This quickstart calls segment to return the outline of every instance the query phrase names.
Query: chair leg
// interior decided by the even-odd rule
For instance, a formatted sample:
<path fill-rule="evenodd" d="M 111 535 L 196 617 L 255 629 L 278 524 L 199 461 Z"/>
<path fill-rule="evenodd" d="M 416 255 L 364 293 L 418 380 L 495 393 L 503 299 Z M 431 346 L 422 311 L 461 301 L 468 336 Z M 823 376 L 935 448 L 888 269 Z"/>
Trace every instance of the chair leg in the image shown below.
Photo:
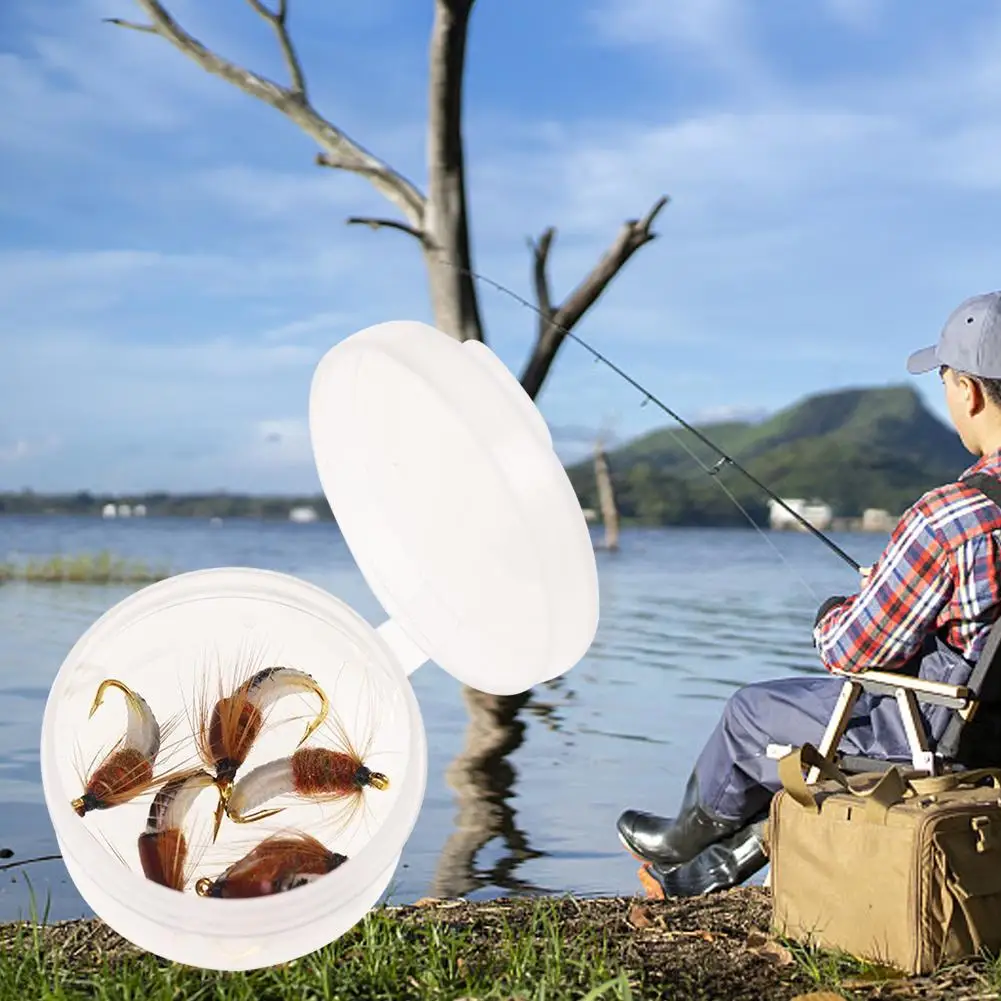
<path fill-rule="evenodd" d="M 900 711 L 905 732 L 911 752 L 913 768 L 933 776 L 936 772 L 936 763 L 934 753 L 929 749 L 924 726 L 920 716 L 918 702 L 912 689 L 896 689 L 895 696 Z"/>
<path fill-rule="evenodd" d="M 832 760 L 850 721 L 855 706 L 863 687 L 855 680 L 846 680 L 843 685 L 836 704 L 818 748 L 818 752 L 825 758 Z M 806 783 L 815 784 L 820 776 L 819 768 L 812 767 L 807 774 Z"/>

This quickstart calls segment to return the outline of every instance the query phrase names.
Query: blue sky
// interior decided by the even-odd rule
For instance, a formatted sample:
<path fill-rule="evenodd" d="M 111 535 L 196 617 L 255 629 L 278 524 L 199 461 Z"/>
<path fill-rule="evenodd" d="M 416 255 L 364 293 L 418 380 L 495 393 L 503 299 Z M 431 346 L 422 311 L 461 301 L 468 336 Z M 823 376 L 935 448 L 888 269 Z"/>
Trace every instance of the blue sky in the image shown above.
<path fill-rule="evenodd" d="M 659 239 L 640 251 L 578 331 L 690 419 L 775 410 L 807 393 L 832 387 L 905 382 L 905 354 L 934 340 L 948 312 L 968 295 L 1001 286 L 1001 4 L 977 0 L 602 0 L 479 0 L 471 27 L 466 112 L 474 248 L 478 270 L 529 296 L 528 237 L 557 226 L 551 280 L 560 297 L 593 265 L 625 218 L 639 216 L 664 192 L 673 199 L 658 221 Z M 314 146 L 281 116 L 200 70 L 163 40 L 101 24 L 101 17 L 141 18 L 133 0 L 40 0 L 0 6 L 0 473 L 0 489 L 303 491 L 317 489 L 304 422 L 312 367 L 334 342 L 368 324 L 394 318 L 431 319 L 421 257 L 406 235 L 344 226 L 347 214 L 390 214 L 364 180 L 313 166 Z M 317 107 L 346 132 L 423 184 L 426 52 L 432 0 L 293 0 L 291 20 Z M 567 344 L 538 403 L 569 458 L 595 427 L 625 438 L 662 421 L 628 387 Z M 243 0 L 174 0 L 168 6 L 185 27 L 231 58 L 279 78 L 282 69 L 272 37 Z M 509 366 L 521 368 L 535 328 L 535 315 L 488 288 L 481 289 L 490 345 Z M 916 382 L 940 414 L 937 379 Z"/>

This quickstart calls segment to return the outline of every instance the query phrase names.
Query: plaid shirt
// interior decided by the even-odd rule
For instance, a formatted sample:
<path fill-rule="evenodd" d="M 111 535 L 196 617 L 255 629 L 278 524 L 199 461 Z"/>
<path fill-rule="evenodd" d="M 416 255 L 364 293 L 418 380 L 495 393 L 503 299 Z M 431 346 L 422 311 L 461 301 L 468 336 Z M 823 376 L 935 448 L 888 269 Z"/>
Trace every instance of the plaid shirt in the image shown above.
<path fill-rule="evenodd" d="M 1001 610 L 1001 509 L 977 490 L 956 481 L 925 493 L 901 518 L 886 547 L 860 592 L 821 612 L 814 630 L 814 640 L 825 668 L 856 673 L 867 668 L 887 670 L 901 667 L 919 651 L 927 635 L 937 632 L 948 645 L 972 663 L 978 658 L 989 630 Z M 963 474 L 984 473 L 1001 479 L 1001 450 L 983 457 Z"/>

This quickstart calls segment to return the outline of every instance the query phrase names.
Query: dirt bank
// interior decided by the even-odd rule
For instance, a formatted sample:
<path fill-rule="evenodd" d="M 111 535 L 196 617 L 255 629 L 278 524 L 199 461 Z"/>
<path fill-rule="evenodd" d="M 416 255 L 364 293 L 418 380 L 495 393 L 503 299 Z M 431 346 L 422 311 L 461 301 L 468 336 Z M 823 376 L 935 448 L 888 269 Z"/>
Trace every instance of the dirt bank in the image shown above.
<path fill-rule="evenodd" d="M 836 991 L 819 997 L 978 1000 L 996 999 L 997 974 L 991 964 L 968 962 L 928 978 L 888 979 L 889 971 L 873 973 L 833 957 L 785 947 L 767 936 L 771 906 L 767 892 L 754 886 L 699 899 L 649 903 L 638 899 L 618 898 L 592 900 L 571 898 L 477 902 L 429 900 L 407 907 L 382 909 L 381 915 L 392 922 L 414 953 L 415 970 L 420 973 L 421 937 L 432 925 L 445 926 L 461 935 L 462 946 L 459 967 L 469 970 L 470 987 L 478 993 L 463 994 L 461 980 L 432 994 L 401 982 L 399 997 L 478 997 L 484 963 L 504 964 L 501 942 L 511 943 L 511 929 L 522 929 L 529 948 L 534 934 L 538 950 L 553 948 L 553 941 L 544 941 L 533 918 L 544 905 L 556 921 L 558 949 L 569 955 L 585 947 L 593 950 L 596 934 L 605 941 L 605 958 L 615 971 L 627 971 L 633 997 L 710 1001 L 783 1001 L 813 992 Z M 137 961 L 140 953 L 98 921 L 78 921 L 53 925 L 41 931 L 41 953 L 58 954 L 60 965 L 71 965 L 77 975 Z M 30 937 L 11 925 L 0 926 L 0 962 L 11 964 L 15 940 L 22 949 Z M 334 945 L 331 960 L 339 964 L 358 946 L 351 944 L 358 928 Z M 359 982 L 357 997 L 375 996 Z M 567 998 L 586 994 L 568 987 Z"/>

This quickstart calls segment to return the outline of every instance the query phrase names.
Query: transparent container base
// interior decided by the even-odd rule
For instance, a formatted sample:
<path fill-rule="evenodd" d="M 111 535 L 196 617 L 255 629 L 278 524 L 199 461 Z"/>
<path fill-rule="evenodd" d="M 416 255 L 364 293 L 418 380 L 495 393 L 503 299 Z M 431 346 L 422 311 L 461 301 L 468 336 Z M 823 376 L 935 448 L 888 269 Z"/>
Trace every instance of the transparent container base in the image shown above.
<path fill-rule="evenodd" d="M 391 629 L 380 634 L 341 601 L 298 579 L 258 570 L 222 569 L 182 575 L 143 590 L 112 609 L 77 643 L 56 679 L 43 722 L 43 780 L 46 798 L 68 870 L 87 904 L 120 934 L 151 952 L 189 965 L 239 970 L 287 962 L 333 940 L 357 922 L 385 891 L 420 809 L 426 783 L 426 740 L 417 700 L 390 644 L 403 645 Z M 281 809 L 273 816 L 242 824 L 225 815 L 213 841 L 219 789 L 207 783 L 174 821 L 188 848 L 182 893 L 145 878 L 138 841 L 151 817 L 151 807 L 165 777 L 202 770 L 214 776 L 213 764 L 202 759 L 196 737 L 211 733 L 211 712 L 220 696 L 228 697 L 241 682 L 275 666 L 307 674 L 327 699 L 327 715 L 299 749 L 307 728 L 316 726 L 322 703 L 316 690 L 289 690 L 274 701 L 235 778 L 230 806 L 234 807 L 242 790 L 258 790 L 257 809 Z M 348 860 L 307 885 L 245 899 L 212 899 L 194 892 L 200 878 L 216 879 L 268 837 L 304 833 Z M 77 816 L 70 804 L 83 793 L 86 779 L 123 738 L 140 746 L 145 738 L 129 697 L 116 687 L 108 688 L 95 709 L 95 692 L 109 677 L 137 694 L 162 732 L 154 783 L 130 801 Z M 340 785 L 323 797 L 312 796 L 299 780 L 330 772 L 306 772 L 296 764 L 308 753 L 347 750 L 363 767 L 386 777 L 388 787 Z"/>

